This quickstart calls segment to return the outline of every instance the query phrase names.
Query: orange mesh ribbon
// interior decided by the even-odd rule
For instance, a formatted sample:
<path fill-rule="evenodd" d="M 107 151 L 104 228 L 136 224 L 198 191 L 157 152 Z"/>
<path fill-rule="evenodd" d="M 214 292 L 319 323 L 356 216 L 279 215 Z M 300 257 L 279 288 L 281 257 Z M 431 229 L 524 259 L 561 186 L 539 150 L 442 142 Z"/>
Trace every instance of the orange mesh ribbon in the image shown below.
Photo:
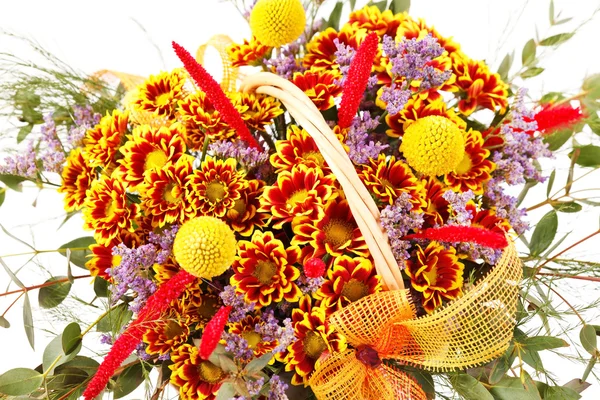
<path fill-rule="evenodd" d="M 205 53 L 208 47 L 212 47 L 216 49 L 221 59 L 223 73 L 220 85 L 224 92 L 232 92 L 236 90 L 236 82 L 238 75 L 238 67 L 233 67 L 231 59 L 228 54 L 227 49 L 228 46 L 233 43 L 232 39 L 225 35 L 213 35 L 207 43 L 199 47 L 196 53 L 196 59 L 199 64 L 204 65 L 204 59 Z"/>
<path fill-rule="evenodd" d="M 136 88 L 140 84 L 144 82 L 145 78 L 135 75 L 109 70 L 101 70 L 96 72 L 91 75 L 92 78 L 99 78 L 108 81 L 116 80 L 123 86 L 126 91 L 130 91 Z"/>

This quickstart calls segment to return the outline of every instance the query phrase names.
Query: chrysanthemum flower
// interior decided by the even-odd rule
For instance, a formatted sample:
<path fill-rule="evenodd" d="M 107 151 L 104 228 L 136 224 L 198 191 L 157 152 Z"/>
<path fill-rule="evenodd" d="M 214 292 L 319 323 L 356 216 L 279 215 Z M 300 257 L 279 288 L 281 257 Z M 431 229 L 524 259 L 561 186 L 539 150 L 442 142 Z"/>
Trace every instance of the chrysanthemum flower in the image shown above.
<path fill-rule="evenodd" d="M 463 276 L 464 264 L 459 261 L 455 249 L 451 247 L 447 249 L 439 243 L 432 241 L 424 250 L 420 245 L 416 245 L 416 253 L 415 257 L 407 260 L 407 266 L 405 270 L 411 281 L 411 285 L 414 289 L 422 294 L 422 303 L 424 308 L 428 313 L 432 313 L 435 309 L 442 305 L 443 301 L 456 299 L 462 294 Z"/>
<path fill-rule="evenodd" d="M 334 99 L 342 94 L 342 88 L 335 82 L 341 80 L 341 75 L 338 70 L 309 70 L 302 72 L 296 72 L 293 76 L 292 82 L 304 92 L 311 100 L 319 110 L 327 110 L 335 105 Z"/>
<path fill-rule="evenodd" d="M 498 217 L 494 208 L 488 209 L 482 209 L 478 210 L 476 206 L 473 202 L 468 202 L 465 209 L 471 213 L 472 217 L 471 221 L 471 226 L 483 228 L 502 235 L 506 235 L 510 231 L 511 227 L 507 219 Z"/>
<path fill-rule="evenodd" d="M 337 50 L 334 40 L 337 38 L 339 42 L 356 50 L 366 37 L 368 33 L 366 29 L 358 29 L 349 25 L 344 25 L 339 33 L 334 28 L 329 28 L 316 34 L 307 44 L 306 49 L 307 52 L 303 59 L 303 65 L 308 69 L 327 70 L 340 69 L 337 63 L 335 54 Z"/>
<path fill-rule="evenodd" d="M 372 263 L 369 259 L 360 257 L 351 257 L 344 255 L 335 259 L 332 266 L 327 272 L 327 277 L 318 291 L 314 294 L 314 298 L 320 301 L 319 306 L 325 308 L 328 314 L 337 311 L 350 303 L 381 290 L 381 282 Z"/>
<path fill-rule="evenodd" d="M 378 201 L 385 205 L 393 205 L 395 201 L 401 193 L 405 192 L 411 195 L 410 201 L 413 205 L 413 209 L 419 209 L 425 205 L 425 192 L 420 180 L 415 176 L 410 168 L 405 162 L 398 160 L 393 156 L 388 158 L 384 154 L 380 154 L 377 159 L 370 159 L 368 164 L 360 166 L 359 176 L 365 185 Z"/>
<path fill-rule="evenodd" d="M 228 210 L 226 214 L 226 219 L 231 228 L 242 236 L 250 236 L 255 228 L 261 228 L 266 226 L 270 217 L 268 213 L 257 211 L 260 207 L 260 199 L 265 187 L 265 182 L 261 180 L 253 179 L 247 181 L 248 185 L 242 189 L 240 198 L 234 202 L 233 207 Z"/>
<path fill-rule="evenodd" d="M 320 307 L 312 307 L 310 297 L 304 296 L 301 300 L 298 308 L 293 309 L 292 314 L 292 320 L 294 328 L 294 334 L 296 339 L 287 349 L 287 354 L 284 360 L 286 371 L 290 371 L 294 373 L 291 382 L 295 385 L 303 384 L 306 386 L 311 375 L 315 368 L 315 365 L 320 356 L 326 351 L 331 353 L 344 351 L 347 346 L 344 336 L 338 333 L 332 326 L 327 323 L 325 310 Z"/>
<path fill-rule="evenodd" d="M 299 245 L 309 244 L 313 250 L 312 257 L 320 257 L 325 254 L 329 254 L 333 257 L 341 256 L 345 253 L 352 253 L 358 256 L 367 257 L 369 253 L 368 248 L 360 231 L 353 217 L 347 200 L 340 197 L 328 201 L 318 216 L 313 218 L 306 216 L 299 218 L 293 229 L 295 235 L 292 240 L 292 244 Z"/>
<path fill-rule="evenodd" d="M 251 40 L 249 41 L 245 39 L 242 44 L 233 43 L 226 48 L 233 67 L 237 67 L 251 65 L 261 61 L 272 48 L 261 43 L 253 36 Z"/>
<path fill-rule="evenodd" d="M 483 194 L 483 188 L 485 183 L 491 179 L 491 173 L 495 168 L 495 164 L 489 159 L 490 151 L 483 148 L 484 142 L 480 132 L 469 129 L 465 138 L 465 152 L 463 158 L 458 164 L 454 170 L 445 175 L 445 183 L 451 188 L 456 191 L 464 192 L 470 190 L 477 194 Z"/>
<path fill-rule="evenodd" d="M 157 75 L 152 75 L 141 85 L 137 89 L 136 98 L 133 102 L 134 111 L 148 112 L 157 117 L 164 117 L 171 120 L 174 117 L 178 100 L 184 97 L 185 93 L 183 87 L 186 80 L 185 72 L 181 69 L 175 69 L 170 72 L 162 72 Z"/>
<path fill-rule="evenodd" d="M 326 176 L 331 172 L 312 137 L 303 129 L 295 125 L 289 125 L 287 132 L 287 140 L 278 140 L 275 144 L 276 152 L 270 156 L 270 161 L 278 174 L 284 171 L 291 171 L 294 165 L 303 164 L 311 168 L 320 168 Z"/>
<path fill-rule="evenodd" d="M 117 172 L 131 191 L 136 191 L 143 182 L 146 173 L 151 170 L 160 169 L 169 162 L 175 163 L 186 151 L 186 147 L 183 139 L 185 135 L 185 129 L 181 123 L 175 123 L 167 127 L 162 127 L 158 128 L 147 125 L 142 125 L 135 128 L 126 143 L 120 150 L 124 157 L 119 161 L 120 165 Z"/>
<path fill-rule="evenodd" d="M 92 167 L 89 166 L 87 161 L 81 148 L 76 148 L 71 151 L 66 161 L 66 164 L 61 173 L 62 181 L 60 188 L 58 188 L 58 193 L 64 193 L 64 198 L 65 210 L 69 212 L 80 210 L 83 206 L 86 196 L 86 191 L 90 188 L 92 181 L 97 177 Z"/>
<path fill-rule="evenodd" d="M 183 315 L 174 310 L 170 310 L 162 316 L 160 320 L 151 321 L 146 324 L 147 329 L 143 336 L 143 342 L 147 344 L 146 351 L 149 354 L 154 354 L 163 355 L 171 352 L 173 349 L 178 347 L 186 342 L 190 333 L 190 317 Z"/>
<path fill-rule="evenodd" d="M 271 213 L 274 223 L 273 228 L 280 229 L 284 224 L 302 216 L 307 216 L 314 218 L 325 202 L 334 197 L 338 194 L 334 189 L 332 176 L 324 176 L 322 170 L 307 167 L 301 164 L 293 167 L 291 172 L 283 171 L 278 176 L 277 181 L 274 185 L 266 187 L 263 195 L 260 200 L 261 206 L 258 211 Z"/>
<path fill-rule="evenodd" d="M 199 169 L 195 170 L 188 178 L 186 189 L 187 200 L 190 205 L 190 213 L 196 213 L 196 215 L 204 215 L 222 217 L 226 215 L 227 211 L 231 209 L 235 206 L 235 202 L 241 198 L 241 194 L 248 184 L 243 174 L 236 169 L 237 163 L 235 159 L 229 158 L 225 160 L 218 160 L 211 157 L 206 157 Z"/>
<path fill-rule="evenodd" d="M 247 110 L 243 112 L 240 111 L 243 121 L 252 129 L 265 131 L 265 127 L 273 122 L 273 119 L 280 115 L 284 112 L 279 101 L 273 97 L 254 93 L 239 93 L 235 98 L 234 106 L 239 110 Z"/>
<path fill-rule="evenodd" d="M 410 125 L 403 136 L 400 148 L 409 165 L 418 172 L 428 176 L 435 176 L 442 175 L 454 170 L 464 157 L 465 149 L 463 134 L 458 127 L 446 118 L 437 116 L 429 116 L 420 119 Z"/>
<path fill-rule="evenodd" d="M 187 221 L 178 229 L 173 246 L 173 254 L 182 269 L 197 277 L 208 279 L 220 275 L 232 265 L 236 251 L 236 240 L 233 231 L 222 221 L 214 217 L 202 216 Z"/>
<path fill-rule="evenodd" d="M 461 90 L 464 97 L 458 103 L 459 110 L 465 115 L 469 115 L 479 107 L 488 109 L 495 111 L 497 106 L 503 113 L 507 106 L 508 86 L 500 78 L 497 73 L 492 73 L 487 65 L 482 61 L 476 61 L 469 58 L 460 53 L 455 53 L 452 55 L 453 63 L 453 71 L 457 77 L 456 84 Z"/>
<path fill-rule="evenodd" d="M 198 348 L 189 344 L 185 344 L 174 349 L 171 354 L 171 361 L 174 363 L 168 367 L 172 370 L 170 382 L 179 388 L 179 394 L 182 399 L 195 400 L 214 399 L 223 381 L 228 375 L 221 368 L 207 360 L 200 359 Z"/>
<path fill-rule="evenodd" d="M 268 46 L 277 47 L 290 43 L 296 40 L 304 31 L 306 20 L 305 10 L 300 0 L 259 0 L 252 9 L 249 22 L 252 33 L 258 40 Z"/>
<path fill-rule="evenodd" d="M 395 37 L 399 25 L 405 18 L 404 14 L 400 14 L 394 15 L 391 10 L 380 11 L 376 5 L 362 7 L 364 8 L 350 12 L 348 23 L 349 24 L 358 29 L 365 29 L 371 32 L 376 32 L 381 37 L 385 35 Z"/>
<path fill-rule="evenodd" d="M 139 210 L 139 205 L 129 203 L 124 186 L 119 180 L 102 176 L 100 179 L 93 182 L 91 187 L 86 194 L 86 200 L 84 204 L 84 228 L 94 230 L 94 237 L 98 244 L 108 244 L 119 235 L 121 230 L 134 231 L 133 223 Z"/>
<path fill-rule="evenodd" d="M 220 113 L 213 106 L 204 92 L 196 92 L 190 94 L 179 102 L 179 114 L 187 129 L 186 136 L 186 141 L 191 148 L 197 150 L 201 150 L 204 140 L 206 134 L 213 140 L 224 140 L 235 136 L 235 130 L 222 119 Z M 242 113 L 248 109 L 237 110 Z"/>
<path fill-rule="evenodd" d="M 238 253 L 232 267 L 234 274 L 231 278 L 231 284 L 235 286 L 238 293 L 243 294 L 247 303 L 253 302 L 262 307 L 283 301 L 294 302 L 300 298 L 301 294 L 300 290 L 295 282 L 300 276 L 299 270 L 292 265 L 300 261 L 300 249 L 296 246 L 287 247 L 279 240 L 275 238 L 272 232 L 265 232 L 255 231 L 250 241 L 239 241 L 238 246 Z"/>
<path fill-rule="evenodd" d="M 87 131 L 83 141 L 86 157 L 90 166 L 103 168 L 107 174 L 111 173 L 116 161 L 115 157 L 127 131 L 128 117 L 128 112 L 123 113 L 118 110 L 114 110 L 112 114 L 108 114 L 101 119 L 99 124 Z"/>
<path fill-rule="evenodd" d="M 446 38 L 441 35 L 432 27 L 427 26 L 424 20 L 420 18 L 416 20 L 405 14 L 396 32 L 396 40 L 399 41 L 403 38 L 410 39 L 421 39 L 429 34 L 433 37 L 437 39 L 438 43 L 450 54 L 451 54 L 460 50 L 460 45 L 451 38 Z"/>
<path fill-rule="evenodd" d="M 184 154 L 177 162 L 173 163 L 169 162 L 160 169 L 153 169 L 146 172 L 144 182 L 140 186 L 141 202 L 141 206 L 146 215 L 150 217 L 151 222 L 153 227 L 162 227 L 166 224 L 182 223 L 189 218 L 189 205 L 187 196 L 185 194 L 185 183 L 188 176 L 192 174 L 193 169 L 192 165 L 193 157 Z"/>
<path fill-rule="evenodd" d="M 257 331 L 257 327 L 265 325 L 265 321 L 259 316 L 248 315 L 240 321 L 232 324 L 229 327 L 229 333 L 241 336 L 248 344 L 248 346 L 252 351 L 254 357 L 259 357 L 270 352 L 278 346 L 278 341 L 277 339 L 270 341 L 265 341 L 262 335 Z"/>
<path fill-rule="evenodd" d="M 449 189 L 440 181 L 435 177 L 427 177 L 428 178 L 421 180 L 426 192 L 425 198 L 426 206 L 422 208 L 424 220 L 423 228 L 443 225 L 449 219 L 449 202 L 442 196 Z"/>

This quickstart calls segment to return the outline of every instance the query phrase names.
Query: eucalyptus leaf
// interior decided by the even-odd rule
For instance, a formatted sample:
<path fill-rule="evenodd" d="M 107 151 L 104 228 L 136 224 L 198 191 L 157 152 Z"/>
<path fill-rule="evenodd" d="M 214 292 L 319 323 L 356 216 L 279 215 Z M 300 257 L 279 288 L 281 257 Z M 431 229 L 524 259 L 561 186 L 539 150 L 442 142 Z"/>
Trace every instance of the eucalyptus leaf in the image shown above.
<path fill-rule="evenodd" d="M 548 150 L 555 151 L 559 149 L 572 137 L 573 133 L 572 129 L 561 129 L 549 135 L 544 137 L 543 141 L 548 144 Z"/>
<path fill-rule="evenodd" d="M 556 46 L 561 44 L 565 42 L 574 36 L 574 32 L 570 32 L 568 33 L 563 33 L 554 35 L 541 40 L 539 44 L 541 46 Z"/>
<path fill-rule="evenodd" d="M 226 382 L 221 385 L 215 398 L 215 400 L 229 400 L 235 397 L 236 393 L 236 391 L 234 385 L 230 382 Z"/>
<path fill-rule="evenodd" d="M 504 58 L 499 67 L 497 71 L 501 78 L 501 79 L 505 81 L 508 80 L 508 74 L 512 65 L 513 61 L 513 53 L 508 53 Z"/>
<path fill-rule="evenodd" d="M 575 391 L 571 389 L 566 387 L 556 386 L 548 386 L 544 393 L 543 400 L 577 400 L 582 397 Z"/>
<path fill-rule="evenodd" d="M 15 191 L 20 192 L 22 191 L 22 182 L 26 180 L 24 177 L 8 174 L 0 174 L 0 181 L 4 183 L 7 187 Z"/>
<path fill-rule="evenodd" d="M 67 280 L 60 282 L 56 281 L 67 279 L 67 276 L 57 276 L 49 279 L 44 283 L 57 282 L 53 284 L 40 288 L 38 295 L 38 299 L 40 306 L 47 309 L 55 307 L 62 303 L 68 295 L 72 286 L 72 284 Z"/>
<path fill-rule="evenodd" d="M 596 331 L 593 325 L 585 324 L 580 331 L 580 341 L 585 350 L 592 355 L 596 356 L 598 351 L 597 346 L 597 340 Z"/>
<path fill-rule="evenodd" d="M 553 170 L 549 177 L 548 181 L 546 194 L 547 198 L 550 197 L 550 193 L 555 179 L 556 174 L 556 170 Z"/>
<path fill-rule="evenodd" d="M 530 65 L 535 60 L 536 54 L 536 50 L 537 46 L 534 39 L 530 39 L 524 46 L 523 50 L 522 51 L 522 63 L 525 67 L 526 66 Z"/>
<path fill-rule="evenodd" d="M 97 297 L 104 297 L 104 298 L 108 297 L 109 292 L 108 289 L 108 281 L 97 275 L 94 279 L 93 285 L 94 289 L 94 292 Z"/>
<path fill-rule="evenodd" d="M 113 392 L 114 394 L 114 398 L 117 399 L 122 398 L 132 392 L 144 381 L 144 377 L 145 373 L 144 368 L 141 363 L 137 363 L 124 369 L 122 373 L 118 377 L 116 380 Z"/>
<path fill-rule="evenodd" d="M 373 2 L 372 1 L 372 5 L 374 5 L 382 12 L 384 12 L 387 8 L 387 0 L 381 0 L 383 1 Z"/>
<path fill-rule="evenodd" d="M 553 203 L 552 206 L 555 210 L 559 212 L 570 213 L 574 213 L 578 212 L 582 210 L 582 206 L 576 202 L 572 201 L 565 201 L 567 202 L 563 202 Z"/>
<path fill-rule="evenodd" d="M 576 161 L 577 164 L 584 167 L 593 167 L 600 166 L 600 147 L 592 145 L 587 145 L 577 148 L 580 152 L 578 157 Z M 574 153 L 572 152 L 568 154 L 570 156 Z"/>
<path fill-rule="evenodd" d="M 538 400 L 542 400 L 542 399 L 538 390 L 535 383 L 529 374 L 524 370 L 520 370 L 522 371 L 521 375 L 521 379 L 523 383 L 523 385 L 526 391 L 534 397 L 534 398 Z"/>
<path fill-rule="evenodd" d="M 537 371 L 544 372 L 543 363 L 538 352 L 533 350 L 522 349 L 520 354 L 523 361 Z"/>
<path fill-rule="evenodd" d="M 338 1 L 334 7 L 330 14 L 329 21 L 328 19 L 327 24 L 328 26 L 333 28 L 337 31 L 339 31 L 340 27 L 340 21 L 344 3 L 340 1 Z"/>
<path fill-rule="evenodd" d="M 526 79 L 534 77 L 539 75 L 546 69 L 539 67 L 531 67 L 526 70 L 520 74 L 521 78 Z"/>
<path fill-rule="evenodd" d="M 12 271 L 4 262 L 1 257 L 0 260 L 0 265 L 1 263 L 6 272 L 14 283 L 20 288 L 22 289 L 26 287 L 25 286 L 16 276 Z"/>
<path fill-rule="evenodd" d="M 600 98 L 600 73 L 594 74 L 585 79 L 582 85 L 582 89 L 587 93 L 586 98 L 590 99 L 595 100 Z"/>
<path fill-rule="evenodd" d="M 231 358 L 224 354 L 221 354 L 217 355 L 219 362 L 218 366 L 224 371 L 227 372 L 237 374 L 238 370 L 238 366 L 237 365 Z"/>
<path fill-rule="evenodd" d="M 33 129 L 34 125 L 30 123 L 30 124 L 20 127 L 19 132 L 17 136 L 17 143 L 21 142 L 30 134 Z"/>
<path fill-rule="evenodd" d="M 556 337 L 548 336 L 535 336 L 531 337 L 527 337 L 522 343 L 522 344 L 526 349 L 534 351 L 539 351 L 558 348 L 563 347 L 569 347 L 569 344 L 564 340 Z"/>
<path fill-rule="evenodd" d="M 503 378 L 512 365 L 516 357 L 515 346 L 512 342 L 506 352 L 492 363 L 492 370 L 490 374 L 489 381 L 490 384 L 494 385 L 500 382 Z"/>
<path fill-rule="evenodd" d="M 33 350 L 35 349 L 34 330 L 32 311 L 28 293 L 26 292 L 24 296 L 23 311 L 23 321 L 24 327 L 28 341 Z"/>
<path fill-rule="evenodd" d="M 64 364 L 74 358 L 81 349 L 81 343 L 77 346 L 75 350 L 68 355 L 63 351 L 62 338 L 62 333 L 53 339 L 46 347 L 44 351 L 42 359 L 43 361 L 42 363 L 43 371 L 48 374 L 51 375 L 57 366 Z"/>
<path fill-rule="evenodd" d="M 539 400 L 539 393 L 538 396 L 526 390 L 519 378 L 504 377 L 489 389 L 495 400 Z"/>
<path fill-rule="evenodd" d="M 77 322 L 73 322 L 68 325 L 64 328 L 62 335 L 62 347 L 63 351 L 67 356 L 71 353 L 80 345 L 82 341 L 81 328 Z"/>
<path fill-rule="evenodd" d="M 450 377 L 450 381 L 454 389 L 466 400 L 493 400 L 493 396 L 487 391 L 480 381 L 467 374 L 461 373 L 459 374 L 453 375 Z"/>
<path fill-rule="evenodd" d="M 581 393 L 585 390 L 591 386 L 591 384 L 587 382 L 581 380 L 581 379 L 576 378 L 572 380 L 563 385 L 564 388 L 567 388 L 573 390 L 577 393 Z"/>
<path fill-rule="evenodd" d="M 6 195 L 6 189 L 4 188 L 0 188 L 0 206 L 4 203 Z"/>
<path fill-rule="evenodd" d="M 0 393 L 11 396 L 19 396 L 31 393 L 40 387 L 43 381 L 43 375 L 34 370 L 26 368 L 16 368 L 8 371 L 1 375 L 0 376 Z"/>
<path fill-rule="evenodd" d="M 556 212 L 554 210 L 549 212 L 541 218 L 534 231 L 529 246 L 531 255 L 535 257 L 539 255 L 550 246 L 556 234 L 558 226 L 558 220 Z"/>
<path fill-rule="evenodd" d="M 88 261 L 87 256 L 92 253 L 89 247 L 96 242 L 93 237 L 89 236 L 81 237 L 64 244 L 57 249 L 62 250 L 71 249 L 70 261 L 75 265 L 81 268 L 86 269 L 85 264 Z M 66 256 L 65 252 L 59 252 L 61 255 Z"/>
<path fill-rule="evenodd" d="M 256 358 L 249 362 L 247 366 L 246 365 L 245 370 L 248 375 L 252 375 L 257 372 L 261 370 L 268 365 L 269 361 L 273 358 L 273 354 L 270 352 L 266 354 L 265 354 L 258 358 Z"/>
<path fill-rule="evenodd" d="M 128 308 L 127 304 L 123 303 L 118 305 L 114 307 L 100 320 L 96 326 L 96 330 L 99 332 L 110 332 L 116 334 L 120 332 L 122 327 L 131 320 L 133 314 Z"/>
<path fill-rule="evenodd" d="M 0 327 L 4 328 L 8 328 L 10 327 L 10 323 L 4 316 L 0 316 Z"/>
<path fill-rule="evenodd" d="M 392 13 L 396 14 L 404 12 L 408 12 L 410 8 L 411 2 L 410 0 L 392 0 L 390 7 Z"/>
<path fill-rule="evenodd" d="M 78 369 L 86 372 L 89 376 L 93 376 L 96 372 L 100 364 L 95 360 L 91 358 L 79 355 L 74 357 L 69 361 L 61 365 L 61 367 L 65 367 Z"/>

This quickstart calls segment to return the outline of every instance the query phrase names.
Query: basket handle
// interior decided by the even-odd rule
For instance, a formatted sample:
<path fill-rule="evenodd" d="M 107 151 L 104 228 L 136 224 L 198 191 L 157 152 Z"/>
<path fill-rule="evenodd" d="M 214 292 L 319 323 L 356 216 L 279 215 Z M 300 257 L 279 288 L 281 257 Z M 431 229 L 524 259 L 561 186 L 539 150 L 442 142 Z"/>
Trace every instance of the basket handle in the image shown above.
<path fill-rule="evenodd" d="M 356 173 L 355 169 L 345 150 L 314 104 L 305 93 L 292 83 L 283 78 L 269 72 L 261 72 L 244 78 L 240 90 L 246 93 L 253 92 L 269 95 L 278 99 L 282 102 L 288 111 L 313 139 L 327 163 L 336 176 L 341 185 L 348 200 L 349 206 L 374 260 L 376 270 L 381 279 L 384 286 L 389 290 L 405 289 L 400 269 L 391 249 L 387 235 L 379 225 L 380 213 L 372 197 Z"/>

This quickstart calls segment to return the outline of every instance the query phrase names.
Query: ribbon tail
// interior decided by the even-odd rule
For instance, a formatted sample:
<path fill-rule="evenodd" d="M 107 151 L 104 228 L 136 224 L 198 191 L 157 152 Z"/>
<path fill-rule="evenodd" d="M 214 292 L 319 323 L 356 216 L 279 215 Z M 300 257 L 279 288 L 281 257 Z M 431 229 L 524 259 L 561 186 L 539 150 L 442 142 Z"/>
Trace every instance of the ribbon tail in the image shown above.
<path fill-rule="evenodd" d="M 406 373 L 386 364 L 382 364 L 381 366 L 373 370 L 363 388 L 363 393 L 364 399 L 369 400 L 395 399 L 400 400 L 427 400 L 426 394 L 418 383 Z"/>
<path fill-rule="evenodd" d="M 355 350 L 347 350 L 340 353 L 334 353 L 324 360 L 316 364 L 316 367 L 309 381 L 310 386 L 318 400 L 364 400 L 363 394 L 363 385 L 366 379 L 368 379 L 369 368 L 359 361 L 355 356 Z"/>

